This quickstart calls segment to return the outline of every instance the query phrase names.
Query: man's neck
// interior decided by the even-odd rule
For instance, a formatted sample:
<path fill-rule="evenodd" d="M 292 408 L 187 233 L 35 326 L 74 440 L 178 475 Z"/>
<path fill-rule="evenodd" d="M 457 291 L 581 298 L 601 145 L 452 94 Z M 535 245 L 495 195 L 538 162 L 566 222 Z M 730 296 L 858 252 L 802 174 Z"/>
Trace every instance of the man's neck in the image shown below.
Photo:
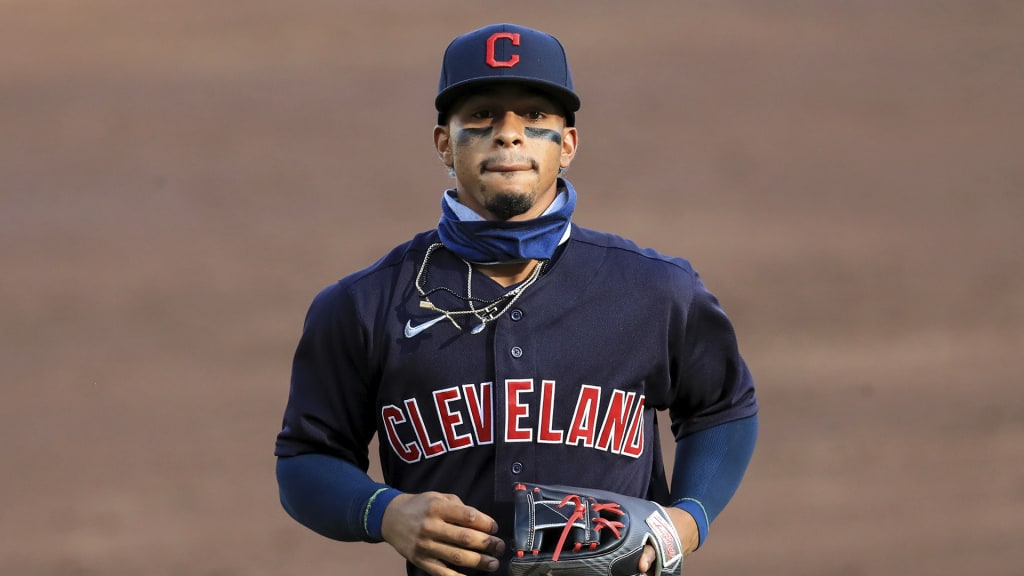
<path fill-rule="evenodd" d="M 474 268 L 502 286 L 506 288 L 522 282 L 528 278 L 536 265 L 538 264 L 538 260 L 530 260 L 520 262 L 510 263 L 488 264 L 475 264 Z"/>

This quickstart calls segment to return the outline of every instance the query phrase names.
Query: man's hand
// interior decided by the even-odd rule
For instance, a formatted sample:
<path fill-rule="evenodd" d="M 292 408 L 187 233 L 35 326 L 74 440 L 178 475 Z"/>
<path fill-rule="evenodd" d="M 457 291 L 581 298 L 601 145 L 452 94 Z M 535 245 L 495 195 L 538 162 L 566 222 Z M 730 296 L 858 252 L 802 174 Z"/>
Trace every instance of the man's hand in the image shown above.
<path fill-rule="evenodd" d="M 458 576 L 462 574 L 449 567 L 461 567 L 492 572 L 498 569 L 500 556 L 504 553 L 505 543 L 494 535 L 498 528 L 495 521 L 475 508 L 465 505 L 457 496 L 435 492 L 427 492 L 420 494 L 405 494 L 395 497 L 386 509 L 382 521 L 382 537 L 400 554 L 413 564 L 434 576 Z"/>
<path fill-rule="evenodd" d="M 699 532 L 697 524 L 693 517 L 685 511 L 666 505 L 665 509 L 671 519 L 682 544 L 684 557 L 692 553 L 697 547 L 699 543 Z M 647 544 L 638 565 L 638 571 L 646 576 L 656 560 L 657 553 L 653 546 Z"/>

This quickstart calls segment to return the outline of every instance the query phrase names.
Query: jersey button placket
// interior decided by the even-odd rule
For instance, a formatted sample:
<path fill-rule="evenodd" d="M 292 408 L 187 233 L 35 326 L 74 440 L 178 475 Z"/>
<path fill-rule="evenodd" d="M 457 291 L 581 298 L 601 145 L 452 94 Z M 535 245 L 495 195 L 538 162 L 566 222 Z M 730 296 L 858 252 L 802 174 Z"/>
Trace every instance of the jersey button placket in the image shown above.
<path fill-rule="evenodd" d="M 494 467 L 495 477 L 495 498 L 506 499 L 510 483 L 530 478 L 536 461 L 535 417 L 538 389 L 539 368 L 533 364 L 539 359 L 527 353 L 534 344 L 532 335 L 522 330 L 525 314 L 520 307 L 512 310 L 492 325 L 493 335 L 492 350 L 495 375 L 495 422 L 498 427 L 496 435 L 512 440 L 504 442 L 496 442 Z M 510 381 L 515 381 L 516 393 L 510 393 L 508 387 Z M 523 412 L 524 406 L 528 407 L 528 412 Z M 528 434 L 530 439 L 524 439 L 524 434 Z"/>

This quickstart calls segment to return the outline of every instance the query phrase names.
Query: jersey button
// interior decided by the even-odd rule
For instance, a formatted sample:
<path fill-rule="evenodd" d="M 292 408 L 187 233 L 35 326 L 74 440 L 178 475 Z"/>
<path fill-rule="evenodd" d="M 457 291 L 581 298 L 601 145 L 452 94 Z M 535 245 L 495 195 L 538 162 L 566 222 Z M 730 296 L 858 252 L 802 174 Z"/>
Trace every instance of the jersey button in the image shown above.
<path fill-rule="evenodd" d="M 523 353 L 523 349 L 517 346 L 513 346 L 510 351 L 512 357 L 517 358 L 518 358 L 522 357 Z"/>
<path fill-rule="evenodd" d="M 511 472 L 516 475 L 520 474 L 523 470 L 523 465 L 519 462 L 514 462 L 511 466 Z"/>
<path fill-rule="evenodd" d="M 522 310 L 518 309 L 514 309 L 510 311 L 510 318 L 514 321 L 518 321 L 522 319 L 523 315 L 523 314 Z"/>

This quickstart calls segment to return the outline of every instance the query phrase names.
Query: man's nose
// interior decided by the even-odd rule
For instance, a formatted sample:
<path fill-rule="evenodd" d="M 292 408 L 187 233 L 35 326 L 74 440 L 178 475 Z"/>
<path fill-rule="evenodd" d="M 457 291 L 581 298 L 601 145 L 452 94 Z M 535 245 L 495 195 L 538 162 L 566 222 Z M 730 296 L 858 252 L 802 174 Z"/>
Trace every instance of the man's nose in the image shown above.
<path fill-rule="evenodd" d="M 512 111 L 508 111 L 503 115 L 499 117 L 494 126 L 494 138 L 496 143 L 500 146 L 504 147 L 521 145 L 525 137 L 525 124 L 523 120 L 519 115 Z"/>

